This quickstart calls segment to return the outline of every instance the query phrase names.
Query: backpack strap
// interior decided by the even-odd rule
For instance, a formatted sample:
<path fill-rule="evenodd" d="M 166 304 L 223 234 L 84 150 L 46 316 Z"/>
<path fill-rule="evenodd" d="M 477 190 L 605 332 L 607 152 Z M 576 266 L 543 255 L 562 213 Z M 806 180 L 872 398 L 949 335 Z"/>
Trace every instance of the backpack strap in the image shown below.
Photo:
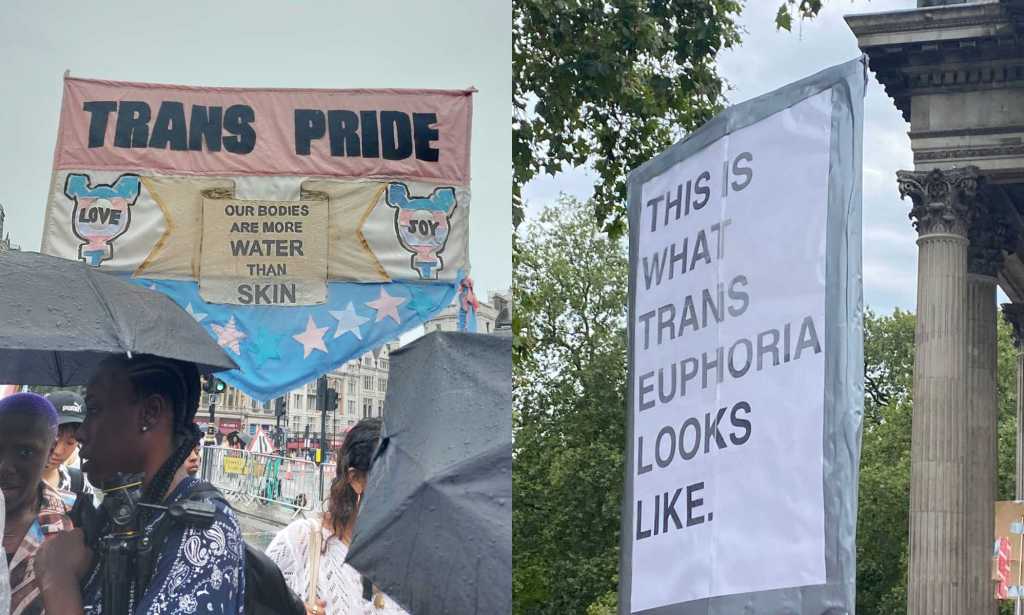
<path fill-rule="evenodd" d="M 197 501 L 210 500 L 221 503 L 228 508 L 233 509 L 231 505 L 220 491 L 220 490 L 208 482 L 200 480 L 184 499 L 190 501 Z"/>
<path fill-rule="evenodd" d="M 85 543 L 95 551 L 98 544 L 101 532 L 107 520 L 106 514 L 102 509 L 95 506 L 92 498 L 87 495 L 83 497 L 78 497 L 69 515 L 75 528 L 81 528 L 85 536 Z"/>
<path fill-rule="evenodd" d="M 85 482 L 83 472 L 77 468 L 68 467 L 67 469 L 69 473 L 70 481 L 70 490 L 78 496 L 83 495 Z"/>

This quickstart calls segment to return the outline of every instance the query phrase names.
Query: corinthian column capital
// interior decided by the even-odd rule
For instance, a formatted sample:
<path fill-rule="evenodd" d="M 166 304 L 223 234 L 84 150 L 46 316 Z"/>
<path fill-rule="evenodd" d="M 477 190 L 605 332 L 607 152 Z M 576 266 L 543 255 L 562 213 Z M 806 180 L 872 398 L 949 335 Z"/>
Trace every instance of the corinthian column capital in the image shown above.
<path fill-rule="evenodd" d="M 1024 343 L 1024 304 L 1014 303 L 1006 303 L 1002 305 L 1003 318 L 1012 326 L 1013 340 L 1016 349 L 1021 350 Z"/>
<path fill-rule="evenodd" d="M 1013 252 L 1017 237 L 1016 231 L 1002 213 L 990 203 L 979 199 L 976 214 L 972 218 L 968 232 L 969 245 L 968 250 L 968 272 L 988 276 L 994 278 L 1001 269 L 1005 259 L 1005 252 Z"/>
<path fill-rule="evenodd" d="M 974 211 L 979 185 L 982 180 L 977 167 L 969 166 L 960 168 L 945 170 L 935 169 L 927 172 L 915 171 L 898 171 L 897 176 L 901 199 L 910 196 L 913 204 L 909 216 L 920 236 L 939 233 L 953 234 L 966 237 Z"/>

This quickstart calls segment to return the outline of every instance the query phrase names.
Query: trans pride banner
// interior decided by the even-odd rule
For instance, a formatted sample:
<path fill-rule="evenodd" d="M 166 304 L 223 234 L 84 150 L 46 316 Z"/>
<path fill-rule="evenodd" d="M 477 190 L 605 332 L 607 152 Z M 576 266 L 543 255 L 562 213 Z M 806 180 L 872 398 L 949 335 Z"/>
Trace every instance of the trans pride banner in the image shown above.
<path fill-rule="evenodd" d="M 468 238 L 472 90 L 326 90 L 211 88 L 102 81 L 65 77 L 59 132 L 43 236 L 42 252 L 79 261 L 166 293 L 192 315 L 242 367 L 222 377 L 260 401 L 278 396 L 426 321 L 450 304 L 469 271 Z"/>

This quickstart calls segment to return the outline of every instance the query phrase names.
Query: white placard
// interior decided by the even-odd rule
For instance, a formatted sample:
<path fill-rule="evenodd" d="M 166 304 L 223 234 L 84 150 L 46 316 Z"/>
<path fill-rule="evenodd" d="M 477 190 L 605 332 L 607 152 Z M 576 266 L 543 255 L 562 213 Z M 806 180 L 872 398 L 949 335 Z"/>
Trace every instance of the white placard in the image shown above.
<path fill-rule="evenodd" d="M 823 481 L 823 428 L 825 352 L 825 275 L 832 90 L 826 90 L 763 120 L 729 134 L 643 184 L 636 257 L 632 404 L 634 428 L 631 606 L 633 612 L 710 597 L 826 583 Z"/>

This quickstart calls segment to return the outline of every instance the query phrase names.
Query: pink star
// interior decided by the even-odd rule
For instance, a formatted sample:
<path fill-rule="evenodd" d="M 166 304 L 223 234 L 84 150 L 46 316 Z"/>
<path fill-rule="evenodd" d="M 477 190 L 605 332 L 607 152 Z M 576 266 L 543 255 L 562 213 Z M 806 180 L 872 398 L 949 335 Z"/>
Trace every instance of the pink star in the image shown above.
<path fill-rule="evenodd" d="M 364 304 L 377 310 L 376 323 L 382 320 L 386 317 L 391 317 L 397 324 L 401 324 L 401 320 L 398 311 L 398 306 L 405 302 L 406 298 L 395 297 L 391 296 L 381 287 L 379 299 Z"/>
<path fill-rule="evenodd" d="M 326 353 L 327 349 L 323 340 L 323 336 L 329 327 L 318 328 L 311 314 L 308 318 L 306 329 L 301 333 L 293 336 L 294 339 L 303 345 L 304 353 L 304 358 L 307 358 L 313 350 L 318 350 Z"/>
<path fill-rule="evenodd" d="M 240 354 L 240 341 L 248 336 L 243 333 L 236 327 L 235 318 L 232 316 L 226 326 L 225 325 L 211 324 L 211 327 L 217 335 L 217 341 L 220 347 L 229 349 L 237 355 Z"/>

